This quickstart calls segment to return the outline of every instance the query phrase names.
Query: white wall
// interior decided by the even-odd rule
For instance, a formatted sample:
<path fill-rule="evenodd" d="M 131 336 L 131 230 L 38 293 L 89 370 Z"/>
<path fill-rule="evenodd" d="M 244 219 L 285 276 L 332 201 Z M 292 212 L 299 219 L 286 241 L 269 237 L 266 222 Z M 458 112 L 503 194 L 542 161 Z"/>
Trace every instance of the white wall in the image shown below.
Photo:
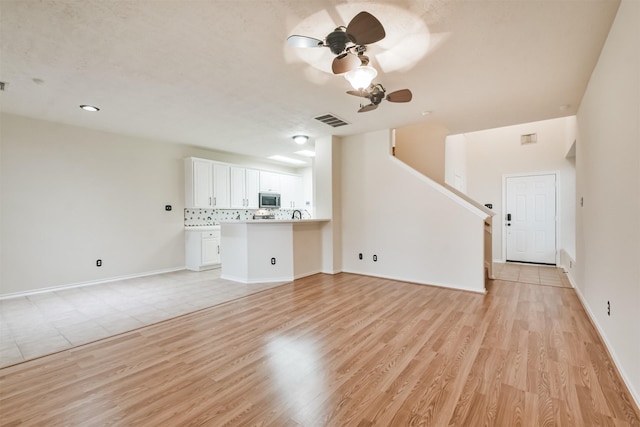
<path fill-rule="evenodd" d="M 315 204 L 313 196 L 313 167 L 306 167 L 308 168 L 299 169 L 297 173 L 302 177 L 302 199 L 305 204 L 302 208 L 305 209 L 312 214 L 315 212 Z"/>
<path fill-rule="evenodd" d="M 475 209 L 436 183 L 390 155 L 390 131 L 380 131 L 342 138 L 342 231 L 343 271 L 480 292 L 484 292 L 483 227 L 485 214 Z M 358 260 L 358 253 L 363 253 L 364 259 Z M 377 255 L 379 261 L 373 262 L 373 255 Z"/>
<path fill-rule="evenodd" d="M 467 141 L 464 134 L 460 134 L 456 135 L 451 135 L 446 138 L 445 147 L 445 183 L 458 190 L 464 193 L 467 193 L 467 181 L 466 183 L 467 168 L 466 149 Z"/>
<path fill-rule="evenodd" d="M 503 176 L 508 175 L 557 172 L 558 198 L 557 208 L 559 220 L 558 222 L 559 238 L 557 249 L 574 249 L 575 205 L 575 168 L 572 161 L 566 158 L 567 122 L 572 122 L 573 118 L 568 117 L 469 133 L 464 134 L 466 142 L 466 193 L 472 198 L 483 204 L 491 203 L 496 214 L 493 220 L 493 259 L 499 261 L 504 261 L 503 252 L 503 231 L 504 227 L 503 194 Z M 537 132 L 537 144 L 521 145 L 520 135 Z M 458 146 L 457 150 L 458 156 L 460 151 Z"/>
<path fill-rule="evenodd" d="M 0 279 L 0 296 L 46 288 L 174 269 L 184 268 L 184 188 L 183 157 L 193 156 L 285 171 L 292 170 L 261 163 L 252 159 L 185 146 L 119 135 L 5 114 L 0 116 L 1 190 L 0 216 L 1 220 L 0 248 L 2 256 Z M 163 209 L 168 203 L 174 207 L 170 213 Z M 102 259 L 104 266 L 97 268 L 96 259 Z"/>
<path fill-rule="evenodd" d="M 435 181 L 439 183 L 445 183 L 445 140 L 450 131 L 444 124 L 430 119 L 429 121 L 415 125 L 402 127 L 395 130 L 395 156 L 416 170 Z"/>
<path fill-rule="evenodd" d="M 577 114 L 578 128 L 576 158 L 578 199 L 584 197 L 584 207 L 577 206 L 576 265 L 573 279 L 589 312 L 605 340 L 636 400 L 640 405 L 640 289 L 640 3 L 636 0 L 623 0 L 591 78 Z M 607 316 L 606 307 L 607 300 L 611 302 L 611 315 Z"/>
<path fill-rule="evenodd" d="M 324 219 L 331 219 L 331 221 L 323 225 L 322 232 L 322 272 L 330 274 L 342 272 L 342 243 L 341 239 L 342 225 L 340 196 L 341 192 L 341 157 L 339 148 L 340 140 L 336 135 L 315 139 L 316 156 L 314 162 L 314 175 L 313 180 L 315 184 L 316 217 Z"/>

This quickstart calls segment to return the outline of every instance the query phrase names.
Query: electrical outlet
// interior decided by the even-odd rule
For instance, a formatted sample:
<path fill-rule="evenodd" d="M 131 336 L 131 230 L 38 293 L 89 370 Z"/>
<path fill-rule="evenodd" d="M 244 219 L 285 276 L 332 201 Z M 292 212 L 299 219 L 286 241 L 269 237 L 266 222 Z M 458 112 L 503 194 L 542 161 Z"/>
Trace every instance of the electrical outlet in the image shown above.
<path fill-rule="evenodd" d="M 607 315 L 610 316 L 611 314 L 611 310 L 610 301 L 607 301 Z"/>
<path fill-rule="evenodd" d="M 276 259 L 277 258 L 273 257 L 271 259 L 271 265 L 275 265 L 276 263 Z"/>
<path fill-rule="evenodd" d="M 377 255 L 373 255 L 373 261 L 376 262 L 377 262 L 378 258 L 377 259 Z"/>
<path fill-rule="evenodd" d="M 170 205 L 165 205 L 165 209 L 166 211 L 170 211 L 172 210 L 172 206 Z"/>
<path fill-rule="evenodd" d="M 97 267 L 101 267 L 102 265 L 102 261 L 103 260 L 100 259 L 96 260 L 96 265 Z"/>
<path fill-rule="evenodd" d="M 358 256 L 359 260 L 362 260 L 363 258 L 363 254 L 361 253 L 360 252 Z"/>

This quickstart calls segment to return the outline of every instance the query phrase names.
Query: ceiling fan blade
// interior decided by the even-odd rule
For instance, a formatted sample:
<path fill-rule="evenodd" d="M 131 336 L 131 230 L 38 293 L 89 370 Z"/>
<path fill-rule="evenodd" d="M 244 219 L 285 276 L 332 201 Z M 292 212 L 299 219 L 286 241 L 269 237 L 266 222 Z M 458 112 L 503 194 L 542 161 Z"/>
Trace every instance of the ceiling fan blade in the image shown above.
<path fill-rule="evenodd" d="M 349 71 L 361 65 L 361 62 L 357 55 L 348 53 L 337 56 L 333 61 L 332 64 L 332 70 L 334 74 L 341 74 Z"/>
<path fill-rule="evenodd" d="M 348 94 L 361 97 L 369 98 L 370 94 L 364 90 L 352 90 L 345 92 Z"/>
<path fill-rule="evenodd" d="M 358 111 L 358 113 L 370 111 L 375 109 L 379 106 L 375 104 L 370 104 L 360 108 Z"/>
<path fill-rule="evenodd" d="M 324 45 L 323 41 L 321 40 L 310 37 L 297 35 L 292 35 L 287 38 L 287 42 L 290 46 L 297 47 L 307 48 L 314 47 L 320 47 Z"/>
<path fill-rule="evenodd" d="M 352 19 L 348 25 L 346 32 L 355 44 L 362 45 L 371 44 L 383 39 L 386 35 L 384 28 L 377 18 L 367 12 L 361 12 Z"/>
<path fill-rule="evenodd" d="M 411 101 L 412 97 L 412 92 L 408 89 L 403 89 L 401 90 L 395 91 L 391 93 L 390 93 L 386 96 L 386 100 L 390 101 L 391 102 L 407 102 Z"/>

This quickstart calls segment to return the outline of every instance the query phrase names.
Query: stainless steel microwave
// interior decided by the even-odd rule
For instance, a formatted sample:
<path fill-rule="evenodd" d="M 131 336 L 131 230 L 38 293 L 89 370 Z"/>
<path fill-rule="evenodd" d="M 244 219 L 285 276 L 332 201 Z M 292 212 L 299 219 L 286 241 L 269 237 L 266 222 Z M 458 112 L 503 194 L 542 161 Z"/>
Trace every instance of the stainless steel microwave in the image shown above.
<path fill-rule="evenodd" d="M 268 208 L 279 209 L 281 206 L 281 197 L 280 193 L 265 192 L 261 192 L 259 195 L 259 208 Z"/>

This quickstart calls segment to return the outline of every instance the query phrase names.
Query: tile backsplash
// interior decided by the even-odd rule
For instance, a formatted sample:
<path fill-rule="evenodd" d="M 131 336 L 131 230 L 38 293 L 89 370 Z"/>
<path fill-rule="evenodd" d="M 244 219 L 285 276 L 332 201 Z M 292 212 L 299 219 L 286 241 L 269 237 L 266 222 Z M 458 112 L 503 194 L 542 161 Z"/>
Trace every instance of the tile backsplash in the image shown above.
<path fill-rule="evenodd" d="M 184 223 L 185 227 L 214 225 L 221 221 L 232 220 L 252 220 L 255 214 L 274 214 L 276 220 L 291 219 L 295 209 L 215 209 L 193 208 L 184 208 Z M 300 209 L 302 214 L 302 218 L 306 219 L 311 218 L 310 213 L 304 209 Z"/>

